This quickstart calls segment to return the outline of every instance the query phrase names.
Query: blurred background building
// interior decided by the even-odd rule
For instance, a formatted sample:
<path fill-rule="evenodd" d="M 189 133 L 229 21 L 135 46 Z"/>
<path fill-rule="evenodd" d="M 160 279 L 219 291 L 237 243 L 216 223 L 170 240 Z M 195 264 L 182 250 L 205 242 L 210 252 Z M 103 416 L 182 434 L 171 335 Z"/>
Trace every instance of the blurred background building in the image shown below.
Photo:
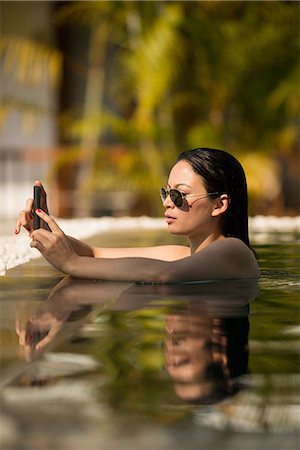
<path fill-rule="evenodd" d="M 299 215 L 299 6 L 298 2 L 250 2 L 86 1 L 1 1 L 1 84 L 0 134 L 1 190 L 0 218 L 14 217 L 31 195 L 33 180 L 42 179 L 47 187 L 52 213 L 62 217 L 138 214 L 160 215 L 161 211 L 158 188 L 165 184 L 170 166 L 180 151 L 200 146 L 222 148 L 236 155 L 244 166 L 248 180 L 250 200 L 250 214 Z"/>
<path fill-rule="evenodd" d="M 51 60 L 54 53 L 49 46 L 53 39 L 53 34 L 49 17 L 51 13 L 51 3 L 43 2 L 31 3 L 1 2 L 1 77 L 0 151 L 1 170 L 0 175 L 1 196 L 0 213 L 1 217 L 15 217 L 17 209 L 24 208 L 24 196 L 32 196 L 32 185 L 34 180 L 39 177 L 43 179 L 47 176 L 48 168 L 51 163 L 53 150 L 57 144 L 57 114 L 58 100 L 57 91 L 54 87 L 54 78 L 58 75 L 51 73 Z"/>

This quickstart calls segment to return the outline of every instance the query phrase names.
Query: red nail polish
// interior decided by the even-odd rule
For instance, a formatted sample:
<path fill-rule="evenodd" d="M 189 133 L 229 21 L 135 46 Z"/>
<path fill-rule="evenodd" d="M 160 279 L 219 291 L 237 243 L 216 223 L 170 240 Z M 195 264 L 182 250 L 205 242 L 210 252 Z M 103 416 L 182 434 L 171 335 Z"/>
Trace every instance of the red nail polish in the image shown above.
<path fill-rule="evenodd" d="M 19 234 L 20 231 L 16 229 L 15 232 L 15 234 Z"/>
<path fill-rule="evenodd" d="M 41 209 L 36 209 L 37 212 L 41 212 Z"/>

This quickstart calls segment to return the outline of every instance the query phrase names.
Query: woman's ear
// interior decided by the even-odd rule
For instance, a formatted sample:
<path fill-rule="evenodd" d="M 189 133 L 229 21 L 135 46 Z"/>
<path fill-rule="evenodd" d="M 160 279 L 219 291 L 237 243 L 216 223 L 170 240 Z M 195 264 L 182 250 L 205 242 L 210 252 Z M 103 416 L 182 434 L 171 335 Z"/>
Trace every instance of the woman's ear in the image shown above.
<path fill-rule="evenodd" d="M 221 194 L 215 201 L 215 203 L 212 212 L 212 216 L 216 217 L 224 213 L 225 213 L 229 206 L 230 202 L 230 200 L 228 194 L 224 193 L 225 194 Z"/>

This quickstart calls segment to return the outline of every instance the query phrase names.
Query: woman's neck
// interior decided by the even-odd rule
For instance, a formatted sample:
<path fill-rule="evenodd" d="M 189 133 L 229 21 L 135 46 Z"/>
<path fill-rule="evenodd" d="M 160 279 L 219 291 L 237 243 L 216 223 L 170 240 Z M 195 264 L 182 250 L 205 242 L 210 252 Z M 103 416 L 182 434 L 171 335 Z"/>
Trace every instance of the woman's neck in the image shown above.
<path fill-rule="evenodd" d="M 225 237 L 221 232 L 213 232 L 215 233 L 210 233 L 207 235 L 201 236 L 189 237 L 189 241 L 190 245 L 191 253 L 192 254 L 199 252 L 212 243 L 218 240 L 222 240 L 226 238 Z"/>

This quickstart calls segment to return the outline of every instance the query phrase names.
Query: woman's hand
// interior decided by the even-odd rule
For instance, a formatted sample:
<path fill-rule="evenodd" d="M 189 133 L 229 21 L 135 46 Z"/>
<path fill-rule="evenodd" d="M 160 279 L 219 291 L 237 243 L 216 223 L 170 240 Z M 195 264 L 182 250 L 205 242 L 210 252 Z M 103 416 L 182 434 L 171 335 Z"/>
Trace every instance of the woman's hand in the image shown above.
<path fill-rule="evenodd" d="M 69 274 L 71 270 L 76 264 L 80 257 L 74 250 L 70 242 L 53 218 L 38 208 L 35 213 L 48 225 L 51 232 L 44 229 L 39 229 L 29 233 L 32 240 L 30 246 L 39 250 L 43 256 L 49 263 L 62 272 Z"/>
<path fill-rule="evenodd" d="M 23 348 L 24 356 L 26 361 L 31 361 L 37 356 L 37 352 L 44 349 L 56 336 L 63 327 L 65 321 L 57 319 L 57 318 L 49 313 L 35 317 L 29 318 L 24 326 L 21 325 L 21 321 L 17 318 L 15 327 L 17 335 L 19 336 L 19 345 Z"/>
<path fill-rule="evenodd" d="M 24 227 L 30 234 L 33 230 L 33 198 L 29 198 L 26 202 L 24 211 L 23 209 L 19 214 L 19 217 L 16 223 L 15 234 L 19 234 L 21 227 Z M 33 184 L 42 188 L 41 193 L 41 209 L 48 214 L 47 197 L 46 191 L 44 189 L 42 183 L 38 180 Z"/>

